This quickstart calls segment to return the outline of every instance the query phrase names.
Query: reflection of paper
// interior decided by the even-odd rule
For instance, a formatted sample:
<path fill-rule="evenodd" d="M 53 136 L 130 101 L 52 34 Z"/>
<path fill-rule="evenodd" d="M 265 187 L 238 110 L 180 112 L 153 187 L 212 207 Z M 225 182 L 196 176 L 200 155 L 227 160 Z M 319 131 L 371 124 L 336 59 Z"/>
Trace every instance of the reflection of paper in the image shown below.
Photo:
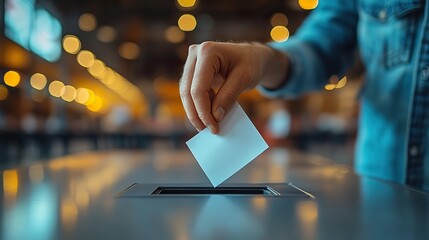
<path fill-rule="evenodd" d="M 240 106 L 236 103 L 231 109 L 219 125 L 220 129 L 219 133 L 215 135 L 210 132 L 207 128 L 199 133 L 187 142 L 189 148 L 214 187 L 216 187 L 250 162 L 269 147 Z"/>

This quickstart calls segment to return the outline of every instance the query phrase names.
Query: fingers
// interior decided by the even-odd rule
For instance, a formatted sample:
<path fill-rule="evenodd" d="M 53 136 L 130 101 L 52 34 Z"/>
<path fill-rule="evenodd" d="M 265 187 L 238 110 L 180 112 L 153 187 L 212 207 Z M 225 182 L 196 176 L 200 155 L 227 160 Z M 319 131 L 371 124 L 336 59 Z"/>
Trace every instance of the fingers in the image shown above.
<path fill-rule="evenodd" d="M 189 50 L 188 57 L 185 64 L 183 74 L 179 84 L 181 100 L 188 118 L 194 127 L 199 131 L 204 130 L 205 126 L 198 116 L 197 112 L 195 108 L 193 100 L 191 96 L 191 91 L 192 79 L 194 74 L 196 61 L 197 61 L 197 53 L 198 49 L 197 45 L 190 45 Z"/>
<path fill-rule="evenodd" d="M 196 63 L 192 84 L 190 89 L 192 98 L 199 118 L 203 123 L 203 124 L 209 128 L 212 133 L 218 133 L 218 123 L 214 118 L 211 110 L 212 108 L 212 99 L 211 97 L 213 94 L 212 86 L 216 76 L 220 70 L 219 61 L 216 55 L 212 54 L 211 50 L 208 46 L 208 44 L 202 44 L 198 52 L 199 52 Z"/>
<path fill-rule="evenodd" d="M 244 83 L 248 81 L 247 77 L 246 72 L 239 68 L 235 68 L 229 75 L 224 83 L 218 92 L 213 100 L 212 111 L 216 121 L 221 122 L 225 115 L 230 109 L 235 102 L 236 102 L 238 97 L 246 88 Z"/>

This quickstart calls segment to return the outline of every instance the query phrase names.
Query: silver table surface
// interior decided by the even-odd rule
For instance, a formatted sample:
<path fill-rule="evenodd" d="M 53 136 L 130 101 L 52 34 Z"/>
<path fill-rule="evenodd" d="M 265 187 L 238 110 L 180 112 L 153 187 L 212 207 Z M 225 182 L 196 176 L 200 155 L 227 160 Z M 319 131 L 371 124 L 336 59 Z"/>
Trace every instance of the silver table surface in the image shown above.
<path fill-rule="evenodd" d="M 312 155 L 302 154 L 287 149 L 271 148 L 227 181 L 229 184 L 240 183 L 291 183 L 314 195 L 317 199 L 291 198 L 269 198 L 258 196 L 243 197 L 220 195 L 197 197 L 115 198 L 115 195 L 134 183 L 175 184 L 209 184 L 208 180 L 188 150 L 174 150 L 163 147 L 155 148 L 143 151 L 115 151 L 83 153 L 25 165 L 19 168 L 3 171 L 1 198 L 1 239 L 206 239 L 429 239 L 429 194 L 396 184 L 371 178 L 357 176 L 349 166 L 334 164 L 331 160 Z"/>

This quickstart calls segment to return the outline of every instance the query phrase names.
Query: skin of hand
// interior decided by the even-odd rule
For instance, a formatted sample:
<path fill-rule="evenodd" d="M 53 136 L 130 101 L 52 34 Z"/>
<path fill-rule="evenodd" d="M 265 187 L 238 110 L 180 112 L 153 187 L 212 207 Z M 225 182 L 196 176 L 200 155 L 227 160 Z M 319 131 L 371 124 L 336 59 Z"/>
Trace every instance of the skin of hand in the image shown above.
<path fill-rule="evenodd" d="M 253 88 L 259 84 L 270 89 L 275 89 L 285 83 L 287 74 L 289 61 L 285 54 L 260 43 L 232 43 L 210 42 L 205 42 L 190 46 L 182 77 L 179 86 L 181 99 L 187 116 L 195 128 L 200 131 L 207 127 L 214 134 L 219 131 L 219 127 L 218 122 L 222 121 L 225 115 L 235 102 L 240 94 L 245 91 Z"/>

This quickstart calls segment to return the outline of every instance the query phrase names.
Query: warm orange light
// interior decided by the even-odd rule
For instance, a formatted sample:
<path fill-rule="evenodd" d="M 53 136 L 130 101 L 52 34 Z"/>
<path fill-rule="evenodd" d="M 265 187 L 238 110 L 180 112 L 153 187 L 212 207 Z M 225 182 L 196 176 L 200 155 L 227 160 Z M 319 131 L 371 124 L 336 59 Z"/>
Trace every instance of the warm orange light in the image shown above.
<path fill-rule="evenodd" d="M 14 196 L 16 195 L 18 191 L 19 183 L 18 177 L 17 170 L 13 169 L 11 170 L 7 170 L 3 171 L 3 188 L 5 195 L 10 196 Z"/>
<path fill-rule="evenodd" d="M 81 104 L 84 104 L 89 100 L 90 94 L 88 90 L 89 89 L 84 88 L 81 88 L 77 89 L 77 94 L 75 100 L 77 102 Z"/>
<path fill-rule="evenodd" d="M 85 50 L 81 50 L 77 55 L 77 60 L 80 65 L 87 68 L 93 65 L 95 60 L 95 56 L 92 52 Z"/>
<path fill-rule="evenodd" d="M 335 89 L 336 88 L 336 84 L 326 84 L 325 86 L 325 90 L 326 90 L 330 91 Z"/>
<path fill-rule="evenodd" d="M 339 81 L 338 82 L 336 86 L 337 89 L 343 88 L 347 83 L 347 77 L 345 76 Z"/>
<path fill-rule="evenodd" d="M 87 100 L 84 104 L 88 106 L 89 105 L 93 104 L 96 98 L 96 96 L 94 92 L 92 90 L 88 89 L 87 88 L 89 95 L 89 96 Z"/>
<path fill-rule="evenodd" d="M 196 19 L 193 15 L 189 14 L 183 14 L 178 20 L 178 24 L 179 28 L 183 31 L 193 31 L 196 27 L 197 23 Z"/>
<path fill-rule="evenodd" d="M 97 21 L 94 15 L 89 13 L 85 13 L 80 16 L 79 21 L 78 23 L 81 30 L 89 32 L 89 31 L 94 31 L 97 25 Z"/>
<path fill-rule="evenodd" d="M 306 10 L 310 10 L 315 9 L 318 5 L 318 0 L 299 0 L 298 2 L 302 9 Z"/>
<path fill-rule="evenodd" d="M 9 71 L 5 73 L 4 78 L 4 83 L 7 85 L 11 87 L 15 87 L 20 83 L 21 77 L 16 71 Z"/>
<path fill-rule="evenodd" d="M 107 67 L 106 70 L 105 77 L 102 79 L 101 80 L 104 84 L 108 86 L 114 83 L 115 81 L 116 76 L 116 72 L 110 68 Z"/>
<path fill-rule="evenodd" d="M 272 40 L 276 42 L 282 42 L 286 41 L 289 37 L 289 30 L 284 26 L 275 26 L 271 31 L 270 35 L 271 35 Z"/>
<path fill-rule="evenodd" d="M 63 39 L 63 47 L 65 51 L 71 54 L 75 54 L 78 53 L 81 47 L 81 43 L 79 39 L 76 36 L 72 35 L 65 35 Z"/>
<path fill-rule="evenodd" d="M 97 96 L 95 96 L 95 98 L 92 104 L 88 105 L 87 108 L 92 111 L 94 112 L 98 112 L 102 109 L 103 105 L 103 102 L 101 98 Z"/>
<path fill-rule="evenodd" d="M 185 38 L 185 33 L 182 31 L 176 26 L 171 26 L 167 28 L 164 33 L 164 36 L 166 40 L 172 43 L 177 43 L 182 42 Z"/>
<path fill-rule="evenodd" d="M 52 96 L 56 97 L 60 97 L 62 95 L 64 88 L 64 83 L 63 83 L 60 81 L 56 80 L 56 81 L 51 82 L 49 86 L 49 92 Z"/>
<path fill-rule="evenodd" d="M 119 55 L 124 58 L 129 60 L 133 60 L 137 58 L 140 54 L 140 48 L 137 44 L 130 42 L 124 42 L 126 43 L 122 43 L 119 47 Z"/>
<path fill-rule="evenodd" d="M 93 64 L 88 68 L 89 73 L 93 76 L 99 79 L 103 78 L 105 74 L 106 68 L 105 64 L 101 61 L 99 60 L 95 60 Z"/>
<path fill-rule="evenodd" d="M 61 97 L 64 101 L 71 102 L 75 100 L 77 93 L 76 88 L 70 85 L 68 85 L 64 87 L 62 91 Z"/>
<path fill-rule="evenodd" d="M 194 6 L 196 2 L 196 0 L 177 0 L 177 2 L 180 6 L 185 8 L 189 8 Z"/>
<path fill-rule="evenodd" d="M 5 100 L 8 96 L 8 90 L 5 86 L 1 85 L 0 86 L 0 101 Z"/>
<path fill-rule="evenodd" d="M 32 75 L 30 79 L 30 83 L 33 88 L 38 90 L 42 90 L 46 86 L 47 82 L 47 80 L 45 76 L 43 74 L 39 73 L 36 73 Z"/>

